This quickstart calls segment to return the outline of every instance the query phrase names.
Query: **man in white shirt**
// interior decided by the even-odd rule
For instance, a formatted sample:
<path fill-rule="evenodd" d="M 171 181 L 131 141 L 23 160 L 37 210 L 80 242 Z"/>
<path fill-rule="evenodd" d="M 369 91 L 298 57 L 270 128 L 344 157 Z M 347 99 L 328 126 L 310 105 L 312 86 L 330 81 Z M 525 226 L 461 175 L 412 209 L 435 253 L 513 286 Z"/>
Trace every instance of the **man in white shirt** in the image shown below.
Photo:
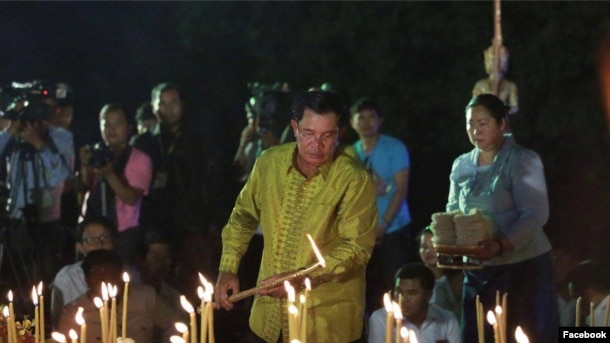
<path fill-rule="evenodd" d="M 51 313 L 54 324 L 59 318 L 59 312 L 63 306 L 69 303 L 81 295 L 87 292 L 88 287 L 85 281 L 83 269 L 81 268 L 82 260 L 75 263 L 64 266 L 57 274 L 52 284 Z M 84 257 L 91 251 L 100 249 L 111 250 L 114 248 L 114 243 L 117 230 L 116 225 L 108 219 L 103 217 L 93 217 L 80 223 L 77 230 L 77 239 L 76 248 Z"/>
<path fill-rule="evenodd" d="M 433 304 L 428 304 L 432 296 L 435 281 L 433 273 L 421 263 L 410 263 L 399 269 L 395 277 L 395 298 L 402 296 L 401 310 L 403 317 L 402 326 L 415 333 L 419 343 L 437 343 L 441 342 L 456 343 L 461 343 L 460 327 L 454 314 Z M 369 343 L 385 343 L 386 321 L 386 312 L 385 307 L 374 311 L 369 321 Z M 395 337 L 396 331 L 391 334 Z"/>

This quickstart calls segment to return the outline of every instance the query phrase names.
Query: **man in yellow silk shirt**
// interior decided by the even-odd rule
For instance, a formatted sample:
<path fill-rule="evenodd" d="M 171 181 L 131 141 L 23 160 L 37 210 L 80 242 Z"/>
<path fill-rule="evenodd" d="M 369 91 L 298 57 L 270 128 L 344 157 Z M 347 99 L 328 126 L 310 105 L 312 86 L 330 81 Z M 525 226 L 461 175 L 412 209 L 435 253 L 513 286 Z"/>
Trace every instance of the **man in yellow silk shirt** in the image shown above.
<path fill-rule="evenodd" d="M 375 243 L 375 228 L 377 217 L 375 188 L 370 174 L 356 161 L 344 154 L 337 148 L 347 126 L 348 114 L 340 97 L 333 92 L 313 91 L 304 94 L 292 107 L 294 118 L 291 124 L 297 143 L 288 143 L 267 149 L 259 158 L 237 200 L 230 218 L 222 233 L 223 250 L 215 294 L 216 306 L 229 310 L 234 306 L 228 300 L 229 290 L 234 294 L 240 291 L 237 275 L 238 266 L 260 222 L 263 231 L 264 248 L 258 283 L 264 284 L 313 264 L 317 261 L 306 236 L 311 234 L 328 265 L 311 274 L 313 288 L 308 298 L 307 327 L 307 342 L 345 343 L 360 340 L 363 331 L 365 268 Z M 288 343 L 288 330 L 285 288 L 281 286 L 261 290 L 255 298 L 250 318 L 250 329 L 263 341 L 275 343 L 281 340 Z"/>

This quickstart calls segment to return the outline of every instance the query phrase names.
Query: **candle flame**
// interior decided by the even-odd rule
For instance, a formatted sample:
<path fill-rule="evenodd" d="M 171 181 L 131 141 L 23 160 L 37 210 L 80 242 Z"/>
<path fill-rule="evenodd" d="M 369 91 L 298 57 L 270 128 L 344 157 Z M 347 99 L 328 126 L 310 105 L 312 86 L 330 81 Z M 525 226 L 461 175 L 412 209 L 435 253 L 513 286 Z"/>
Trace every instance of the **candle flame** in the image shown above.
<path fill-rule="evenodd" d="M 393 312 L 393 308 L 391 299 L 389 293 L 390 292 L 388 292 L 384 294 L 383 299 L 384 306 L 387 313 L 391 313 Z"/>
<path fill-rule="evenodd" d="M 175 335 L 174 335 L 170 337 L 170 342 L 173 343 L 185 343 L 185 341 L 182 337 Z"/>
<path fill-rule="evenodd" d="M 78 325 L 82 325 L 81 326 L 85 324 L 85 320 L 83 316 L 84 308 L 79 306 L 77 312 L 75 316 L 75 320 Z M 98 299 L 100 298 L 95 298 Z"/>
<path fill-rule="evenodd" d="M 66 341 L 66 336 L 58 332 L 52 332 L 51 335 L 52 338 L 56 341 L 61 343 Z"/>
<path fill-rule="evenodd" d="M 32 299 L 34 306 L 37 306 L 38 304 L 38 295 L 36 291 L 36 288 L 33 286 L 31 294 Z"/>
<path fill-rule="evenodd" d="M 291 343 L 301 343 L 301 341 L 297 339 L 293 339 L 293 340 L 289 342 Z"/>
<path fill-rule="evenodd" d="M 314 252 L 318 260 L 318 262 L 321 266 L 325 268 L 326 267 L 326 263 L 324 258 L 322 256 L 311 235 L 308 233 L 306 235 L 310 242 L 312 246 Z"/>
<path fill-rule="evenodd" d="M 305 286 L 305 288 L 307 291 L 311 291 L 311 282 L 310 278 L 305 278 L 304 282 Z"/>
<path fill-rule="evenodd" d="M 212 283 L 208 282 L 207 281 L 204 285 L 206 292 L 210 292 L 208 293 L 213 294 L 214 292 L 214 285 Z"/>
<path fill-rule="evenodd" d="M 10 315 L 8 306 L 4 306 L 2 310 L 2 313 L 5 318 L 8 318 L 9 316 Z"/>
<path fill-rule="evenodd" d="M 487 320 L 490 325 L 495 325 L 496 323 L 496 319 L 492 311 L 488 311 L 487 316 Z"/>
<path fill-rule="evenodd" d="M 403 318 L 402 311 L 399 304 L 398 303 L 393 301 L 392 304 L 393 311 L 395 319 L 398 320 L 402 320 Z"/>
<path fill-rule="evenodd" d="M 418 343 L 417 335 L 416 335 L 415 331 L 411 330 L 409 330 L 409 342 L 412 343 Z"/>
<path fill-rule="evenodd" d="M 99 309 L 103 306 L 103 304 L 102 300 L 98 297 L 94 297 L 94 302 L 95 306 Z"/>
<path fill-rule="evenodd" d="M 290 282 L 286 280 L 285 282 L 284 280 L 284 286 L 287 293 L 287 297 L 289 302 L 294 302 L 296 298 L 295 291 Z"/>
<path fill-rule="evenodd" d="M 200 286 L 197 287 L 197 292 L 199 299 L 204 300 L 204 296 L 205 296 L 203 288 Z"/>
<path fill-rule="evenodd" d="M 502 312 L 502 307 L 500 306 L 496 306 L 495 309 L 496 314 L 501 315 L 503 311 Z"/>
<path fill-rule="evenodd" d="M 130 278 L 128 273 L 126 272 L 125 271 L 122 275 L 122 278 L 125 283 L 129 283 L 130 282 Z"/>
<path fill-rule="evenodd" d="M 300 294 L 299 299 L 299 300 L 301 304 L 305 304 L 306 302 L 306 296 L 304 294 Z"/>
<path fill-rule="evenodd" d="M 181 304 L 185 311 L 186 311 L 190 314 L 194 313 L 194 309 L 192 305 L 186 298 L 183 294 L 182 296 L 181 294 L 180 299 Z"/>
<path fill-rule="evenodd" d="M 515 331 L 515 339 L 516 339 L 518 343 L 529 343 L 529 340 L 526 334 L 525 334 L 520 326 L 517 326 L 516 330 Z"/>
<path fill-rule="evenodd" d="M 111 298 L 115 298 L 118 292 L 117 287 L 116 285 L 112 285 L 109 282 L 107 292 L 108 290 L 108 296 Z"/>
<path fill-rule="evenodd" d="M 176 330 L 180 333 L 184 333 L 188 330 L 188 326 L 184 323 L 180 322 L 176 322 L 175 325 Z"/>
<path fill-rule="evenodd" d="M 9 290 L 7 296 L 9 302 L 13 302 L 13 294 L 12 290 Z"/>
<path fill-rule="evenodd" d="M 400 335 L 403 339 L 408 337 L 409 335 L 409 330 L 405 327 L 401 327 L 400 331 Z"/>
<path fill-rule="evenodd" d="M 291 304 L 288 308 L 289 313 L 294 314 L 298 314 L 298 310 L 296 306 Z"/>
<path fill-rule="evenodd" d="M 37 292 L 39 296 L 42 296 L 43 284 L 43 283 L 44 282 L 40 281 L 37 287 Z"/>
<path fill-rule="evenodd" d="M 207 282 L 206 278 L 199 272 L 198 275 L 201 283 L 205 288 L 205 286 Z"/>
<path fill-rule="evenodd" d="M 73 340 L 77 340 L 78 338 L 78 336 L 75 330 L 74 329 L 70 329 L 69 332 L 69 337 Z"/>
<path fill-rule="evenodd" d="M 102 293 L 102 297 L 103 301 L 107 301 L 109 299 L 108 292 L 108 288 L 105 282 L 102 282 L 101 287 Z"/>

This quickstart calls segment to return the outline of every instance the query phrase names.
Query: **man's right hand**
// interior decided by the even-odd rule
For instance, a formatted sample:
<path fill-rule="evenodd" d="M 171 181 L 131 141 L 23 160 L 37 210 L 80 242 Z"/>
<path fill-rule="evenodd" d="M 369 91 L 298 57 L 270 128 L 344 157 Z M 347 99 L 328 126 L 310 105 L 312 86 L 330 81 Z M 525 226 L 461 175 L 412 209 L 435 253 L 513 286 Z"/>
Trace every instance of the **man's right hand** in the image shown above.
<path fill-rule="evenodd" d="M 228 291 L 231 290 L 232 294 L 236 294 L 240 291 L 239 284 L 239 280 L 237 275 L 232 273 L 224 272 L 220 272 L 216 285 L 215 290 L 215 308 L 219 308 L 221 307 L 227 310 L 231 310 L 234 306 L 228 299 Z"/>

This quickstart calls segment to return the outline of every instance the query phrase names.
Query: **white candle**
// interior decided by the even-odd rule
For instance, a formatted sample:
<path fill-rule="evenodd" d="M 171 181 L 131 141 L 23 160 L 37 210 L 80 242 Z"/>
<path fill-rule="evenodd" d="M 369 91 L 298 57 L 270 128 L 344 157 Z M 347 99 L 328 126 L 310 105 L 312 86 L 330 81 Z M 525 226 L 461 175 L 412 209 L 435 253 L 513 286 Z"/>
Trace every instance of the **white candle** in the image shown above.
<path fill-rule="evenodd" d="M 108 293 L 111 298 L 111 303 L 112 305 L 111 310 L 110 321 L 109 334 L 108 338 L 110 343 L 115 343 L 117 336 L 117 303 L 116 299 L 117 291 L 117 286 L 108 284 Z"/>
<path fill-rule="evenodd" d="M 75 320 L 78 325 L 79 325 L 81 329 L 80 332 L 80 336 L 81 338 L 80 343 L 86 343 L 86 325 L 85 320 L 83 316 L 84 308 L 79 306 L 77 312 L 75 316 Z"/>
<path fill-rule="evenodd" d="M 209 343 L 215 343 L 214 327 L 213 308 L 213 304 L 212 299 L 213 301 L 214 285 L 208 281 L 205 285 L 206 291 L 205 289 L 206 311 L 206 315 L 208 322 L 208 339 Z"/>
<path fill-rule="evenodd" d="M 71 340 L 71 343 L 78 343 L 78 335 L 74 329 L 70 329 L 69 332 L 69 336 Z"/>
<path fill-rule="evenodd" d="M 385 339 L 385 343 L 391 343 L 392 334 L 393 326 L 393 309 L 392 302 L 390 297 L 389 292 L 384 294 L 383 301 L 386 312 L 386 322 Z"/>
<path fill-rule="evenodd" d="M 402 311 L 399 304 L 395 302 L 392 302 L 393 312 L 394 317 L 396 322 L 396 337 L 395 341 L 400 343 L 400 329 L 402 326 L 402 320 L 403 318 Z"/>
<path fill-rule="evenodd" d="M 66 341 L 66 336 L 58 332 L 52 332 L 51 335 L 52 338 L 56 341 L 60 343 L 65 343 Z"/>
<path fill-rule="evenodd" d="M 188 331 L 188 326 L 185 324 L 181 322 L 176 322 L 175 325 L 176 330 L 180 333 L 182 334 L 182 338 L 183 342 L 187 343 L 188 341 L 189 334 Z"/>
<path fill-rule="evenodd" d="M 123 302 L 122 323 L 122 332 L 121 336 L 124 340 L 126 338 L 127 320 L 128 298 L 129 286 L 130 278 L 128 273 L 124 271 L 123 276 L 124 285 L 123 298 Z"/>
<path fill-rule="evenodd" d="M 34 338 L 34 342 L 39 342 L 39 338 L 41 335 L 39 324 L 39 312 L 38 299 L 38 295 L 36 291 L 36 287 L 33 287 L 32 290 L 31 295 L 34 306 L 34 322 L 33 324 L 36 331 L 36 334 Z"/>
<path fill-rule="evenodd" d="M 186 343 L 186 342 L 183 337 L 178 336 L 176 335 L 172 335 L 170 338 L 170 342 L 173 343 Z"/>
<path fill-rule="evenodd" d="M 525 334 L 520 326 L 517 326 L 516 330 L 515 331 L 515 338 L 517 342 L 518 343 L 529 343 L 529 340 L 526 334 Z"/>
<path fill-rule="evenodd" d="M 490 325 L 492 325 L 494 333 L 494 342 L 498 343 L 498 326 L 495 315 L 494 314 L 492 311 L 488 311 L 487 316 L 487 321 L 488 321 Z"/>
<path fill-rule="evenodd" d="M 400 334 L 403 343 L 410 343 L 409 340 L 409 330 L 405 327 L 401 327 L 400 330 Z"/>
<path fill-rule="evenodd" d="M 39 342 L 41 343 L 45 343 L 45 321 L 44 310 L 45 306 L 44 305 L 43 286 L 43 283 L 42 281 L 38 283 L 37 291 L 39 298 L 39 321 L 40 329 Z"/>
<path fill-rule="evenodd" d="M 190 342 L 193 343 L 197 343 L 197 329 L 196 318 L 193 307 L 183 294 L 180 297 L 180 301 L 183 308 L 189 313 L 190 321 Z"/>
<path fill-rule="evenodd" d="M 201 301 L 200 306 L 200 343 L 206 343 L 207 327 L 206 310 L 205 293 L 202 287 L 198 285 L 197 290 L 197 294 Z"/>
<path fill-rule="evenodd" d="M 498 335 L 499 333 L 498 339 L 499 343 L 505 343 L 505 331 L 503 315 L 503 311 L 501 306 L 496 306 L 495 310 L 496 316 L 496 321 L 498 324 Z"/>
<path fill-rule="evenodd" d="M 108 335 L 106 322 L 107 320 L 107 315 L 106 315 L 103 301 L 99 297 L 95 297 L 94 302 L 95 306 L 99 309 L 100 320 L 101 324 L 101 329 L 102 341 L 103 343 L 107 343 L 107 333 Z"/>

